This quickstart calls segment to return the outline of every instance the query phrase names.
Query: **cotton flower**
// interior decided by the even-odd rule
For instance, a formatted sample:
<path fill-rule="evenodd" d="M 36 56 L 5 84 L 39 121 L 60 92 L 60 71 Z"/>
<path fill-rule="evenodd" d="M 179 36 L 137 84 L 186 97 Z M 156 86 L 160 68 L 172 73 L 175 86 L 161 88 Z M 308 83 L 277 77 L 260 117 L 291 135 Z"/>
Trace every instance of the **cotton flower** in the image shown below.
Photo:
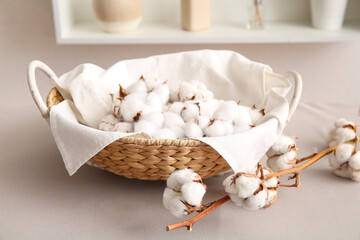
<path fill-rule="evenodd" d="M 157 128 L 161 128 L 163 126 L 164 120 L 164 116 L 161 112 L 157 112 L 156 111 L 146 114 L 142 114 L 140 119 L 143 120 L 145 120 L 151 123 L 157 127 Z"/>
<path fill-rule="evenodd" d="M 278 171 L 291 168 L 296 164 L 297 159 L 297 155 L 298 149 L 296 148 L 294 138 L 288 136 L 282 135 L 274 144 L 268 151 L 266 154 L 268 157 L 267 163 L 270 168 L 274 171 Z"/>
<path fill-rule="evenodd" d="M 170 91 L 168 85 L 166 83 L 162 83 L 164 84 L 161 84 L 157 86 L 153 89 L 153 92 L 159 96 L 162 102 L 162 104 L 166 104 L 168 102 L 169 98 Z"/>
<path fill-rule="evenodd" d="M 147 88 L 145 82 L 141 79 L 128 86 L 126 90 L 128 94 L 141 93 L 145 93 L 147 92 Z"/>
<path fill-rule="evenodd" d="M 134 128 L 132 123 L 124 122 L 120 122 L 116 124 L 114 128 L 114 131 L 118 132 L 122 132 L 127 133 L 133 132 Z"/>
<path fill-rule="evenodd" d="M 189 122 L 185 124 L 185 133 L 186 137 L 191 138 L 198 138 L 203 137 L 203 133 L 204 134 L 201 128 L 196 123 L 192 122 Z"/>
<path fill-rule="evenodd" d="M 191 169 L 175 170 L 170 176 L 167 181 L 167 186 L 165 189 L 163 196 L 163 201 L 164 207 L 170 211 L 174 216 L 179 217 L 190 214 L 190 213 L 194 212 L 202 206 L 202 200 L 204 195 L 206 191 L 206 187 L 203 183 L 200 176 L 191 170 Z"/>
<path fill-rule="evenodd" d="M 342 119 L 337 120 L 334 125 L 335 125 L 335 128 L 331 131 L 330 136 L 329 146 L 331 147 L 337 144 L 345 142 L 354 139 L 356 135 L 357 126 L 352 122 L 342 118 Z"/>
<path fill-rule="evenodd" d="M 145 81 L 146 86 L 148 91 L 152 91 L 157 87 L 165 82 L 165 81 L 160 79 L 154 78 L 150 79 L 152 78 L 146 78 Z"/>
<path fill-rule="evenodd" d="M 224 125 L 223 121 L 217 120 L 212 120 L 214 121 L 210 122 L 211 125 L 205 128 L 204 131 L 205 135 L 208 137 L 217 137 L 224 136 L 226 131 L 226 129 Z"/>
<path fill-rule="evenodd" d="M 195 100 L 201 100 L 205 101 L 213 99 L 213 93 L 208 90 L 203 82 L 198 81 L 194 81 L 188 82 L 184 81 L 180 83 L 179 91 L 179 95 L 180 101 Z"/>
<path fill-rule="evenodd" d="M 163 129 L 159 129 L 155 131 L 152 135 L 153 138 L 156 139 L 176 139 L 177 137 L 175 132 L 168 128 L 161 128 Z"/>
<path fill-rule="evenodd" d="M 169 100 L 171 103 L 178 102 L 180 101 L 179 94 L 179 87 L 175 87 L 175 88 L 170 89 Z"/>
<path fill-rule="evenodd" d="M 236 205 L 244 208 L 250 210 L 255 210 L 269 206 L 276 200 L 278 188 L 278 178 L 274 177 L 269 179 L 265 179 L 265 175 L 272 173 L 271 169 L 263 167 L 259 164 L 256 172 L 251 171 L 248 173 L 243 172 L 234 174 L 225 179 L 223 183 L 225 190 L 228 194 L 231 199 Z"/>
<path fill-rule="evenodd" d="M 167 107 L 167 111 L 172 112 L 178 115 L 180 115 L 184 108 L 184 103 L 182 102 L 175 102 L 171 104 Z"/>
<path fill-rule="evenodd" d="M 145 98 L 145 105 L 146 105 L 144 109 L 145 113 L 144 111 L 145 115 L 146 113 L 157 112 L 161 112 L 163 107 L 163 103 L 162 100 L 159 95 L 154 92 L 151 92 L 147 94 Z M 149 109 L 149 111 L 145 111 L 148 109 Z"/>
<path fill-rule="evenodd" d="M 177 113 L 169 112 L 165 112 L 164 114 L 163 112 L 164 118 L 164 126 L 166 127 L 177 126 L 184 127 L 185 125 L 185 123 L 182 117 L 181 119 L 181 116 L 176 114 Z"/>
<path fill-rule="evenodd" d="M 248 112 L 251 118 L 251 121 L 253 125 L 257 125 L 260 119 L 264 116 L 263 113 L 264 113 L 263 111 L 258 109 L 253 106 L 252 108 L 248 107 L 245 107 L 245 108 Z"/>
<path fill-rule="evenodd" d="M 122 102 L 120 111 L 123 118 L 126 122 L 133 122 L 135 117 L 137 116 L 137 114 L 142 112 L 144 108 L 144 102 L 138 94 L 132 94 L 127 96 L 126 96 L 124 100 Z"/>
<path fill-rule="evenodd" d="M 197 118 L 195 122 L 197 122 L 198 126 L 203 130 L 207 127 L 209 126 L 210 122 L 211 119 L 207 116 L 203 116 L 201 115 L 198 117 Z"/>
<path fill-rule="evenodd" d="M 237 117 L 238 111 L 238 104 L 234 101 L 224 101 L 214 113 L 213 118 L 217 120 L 232 121 Z"/>
<path fill-rule="evenodd" d="M 195 104 L 190 103 L 186 103 L 184 108 L 181 113 L 181 115 L 185 122 L 191 121 L 197 118 L 199 115 L 200 114 L 199 107 Z"/>
<path fill-rule="evenodd" d="M 202 115 L 205 115 L 209 117 L 209 118 L 213 118 L 215 111 L 217 111 L 220 105 L 224 102 L 223 100 L 213 99 L 211 100 L 209 100 L 205 102 L 207 111 L 205 112 L 207 113 L 202 113 Z"/>
<path fill-rule="evenodd" d="M 239 105 L 238 104 L 234 121 L 235 126 L 240 127 L 250 126 L 252 123 L 252 121 L 249 112 L 243 106 Z"/>
<path fill-rule="evenodd" d="M 157 129 L 156 124 L 155 126 L 152 122 L 145 120 L 141 120 L 139 121 L 134 123 L 134 131 L 137 132 L 143 132 L 149 134 L 147 135 L 152 135 Z"/>
<path fill-rule="evenodd" d="M 113 131 L 116 125 L 119 121 L 120 120 L 113 115 L 114 114 L 108 114 L 101 120 L 99 125 L 99 129 L 105 131 Z"/>

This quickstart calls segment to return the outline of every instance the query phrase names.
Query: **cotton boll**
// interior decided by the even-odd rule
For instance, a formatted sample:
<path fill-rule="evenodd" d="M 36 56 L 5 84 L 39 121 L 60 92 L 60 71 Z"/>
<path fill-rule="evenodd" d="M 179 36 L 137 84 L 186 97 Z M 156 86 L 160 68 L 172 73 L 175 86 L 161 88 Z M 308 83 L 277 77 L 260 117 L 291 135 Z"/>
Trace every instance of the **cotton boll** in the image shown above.
<path fill-rule="evenodd" d="M 229 121 L 233 121 L 237 116 L 238 105 L 237 104 L 235 101 L 224 101 L 214 113 L 213 118 L 219 120 Z"/>
<path fill-rule="evenodd" d="M 134 121 L 134 117 L 138 114 L 136 113 L 142 112 L 144 108 L 144 103 L 142 98 L 137 94 L 133 94 L 126 96 L 126 97 L 122 102 L 121 108 L 120 111 L 123 118 L 126 122 L 132 122 Z"/>
<path fill-rule="evenodd" d="M 207 111 L 207 112 L 203 114 L 209 117 L 209 118 L 213 118 L 213 116 L 215 112 L 216 111 L 217 111 L 220 105 L 223 101 L 215 99 L 212 100 L 210 100 L 205 102 Z"/>
<path fill-rule="evenodd" d="M 228 194 L 231 200 L 233 201 L 236 206 L 243 207 L 244 203 L 244 198 L 239 197 L 237 194 L 234 194 L 230 193 Z"/>
<path fill-rule="evenodd" d="M 180 101 L 179 94 L 179 87 L 175 88 L 170 89 L 169 100 L 170 102 L 175 103 L 173 102 L 178 102 Z"/>
<path fill-rule="evenodd" d="M 181 195 L 181 193 L 173 190 L 173 189 L 166 187 L 163 194 L 163 204 L 165 208 L 169 210 L 169 204 L 172 199 L 176 197 L 180 197 Z"/>
<path fill-rule="evenodd" d="M 359 183 L 360 179 L 360 171 L 352 171 L 351 179 L 355 181 L 358 181 Z"/>
<path fill-rule="evenodd" d="M 176 139 L 182 139 L 186 137 L 185 131 L 184 128 L 185 127 L 173 125 L 169 127 L 168 128 L 176 134 Z"/>
<path fill-rule="evenodd" d="M 167 103 L 169 99 L 169 96 L 170 92 L 169 88 L 167 84 L 162 84 L 154 88 L 153 92 L 159 96 L 163 105 Z"/>
<path fill-rule="evenodd" d="M 183 169 L 181 170 L 177 170 L 173 172 L 167 180 L 167 187 L 168 187 L 176 191 L 181 191 L 181 186 L 185 184 L 186 183 L 201 179 L 201 177 L 192 170 L 190 169 Z"/>
<path fill-rule="evenodd" d="M 233 134 L 234 132 L 234 134 L 244 132 L 250 129 L 251 129 L 251 127 L 247 125 L 248 126 L 244 125 L 246 126 L 234 126 Z"/>
<path fill-rule="evenodd" d="M 152 123 L 146 120 L 141 120 L 139 121 L 134 123 L 134 131 L 137 132 L 143 132 L 148 134 L 151 135 L 156 131 L 157 127 Z"/>
<path fill-rule="evenodd" d="M 108 114 L 101 120 L 99 125 L 99 129 L 105 131 L 113 131 L 115 127 L 115 126 L 119 121 L 118 117 L 117 119 L 113 114 Z"/>
<path fill-rule="evenodd" d="M 360 153 L 359 151 L 357 152 L 353 155 L 351 157 L 349 161 L 349 166 L 354 169 L 358 169 L 356 170 L 360 169 Z"/>
<path fill-rule="evenodd" d="M 168 128 L 161 128 L 163 129 L 159 129 L 155 131 L 152 135 L 153 138 L 156 139 L 175 139 L 177 138 L 176 133 Z"/>
<path fill-rule="evenodd" d="M 185 122 L 187 122 L 191 121 L 195 119 L 199 116 L 199 107 L 197 105 L 193 104 L 185 104 L 185 107 L 181 113 L 181 115 Z"/>
<path fill-rule="evenodd" d="M 354 130 L 347 128 L 338 128 L 337 130 L 336 128 L 334 135 L 335 133 L 334 140 L 338 143 L 340 143 L 345 142 L 351 140 L 355 138 L 356 134 L 354 131 Z"/>
<path fill-rule="evenodd" d="M 342 118 L 340 119 L 338 119 L 335 123 L 335 127 L 337 128 L 341 128 L 347 125 L 350 125 L 355 126 L 354 122 L 346 120 L 347 119 Z"/>
<path fill-rule="evenodd" d="M 183 199 L 190 205 L 200 207 L 202 202 L 203 197 L 206 191 L 205 187 L 200 183 L 194 182 L 190 182 L 183 185 L 182 184 L 181 190 Z"/>
<path fill-rule="evenodd" d="M 243 175 L 239 177 L 235 180 L 235 181 L 238 192 L 239 197 L 243 198 L 247 198 L 249 197 L 259 188 L 260 184 L 260 179 L 256 177 L 250 177 Z"/>
<path fill-rule="evenodd" d="M 178 115 L 180 115 L 182 111 L 184 108 L 184 103 L 182 102 L 175 102 L 171 104 L 168 109 L 169 112 L 172 112 Z"/>
<path fill-rule="evenodd" d="M 199 115 L 202 116 L 207 116 L 208 109 L 206 108 L 208 107 L 206 103 L 206 102 L 201 101 L 197 101 L 196 103 L 195 101 L 195 105 L 197 105 L 199 110 Z"/>
<path fill-rule="evenodd" d="M 241 127 L 246 126 L 246 127 L 252 124 L 252 121 L 250 116 L 248 112 L 243 106 L 239 105 L 238 107 L 237 105 L 237 113 L 235 118 L 234 121 L 235 126 Z"/>
<path fill-rule="evenodd" d="M 147 109 L 150 105 L 151 111 L 148 112 L 150 112 L 154 111 L 161 112 L 163 107 L 163 105 L 162 100 L 160 96 L 154 92 L 149 92 L 151 93 L 148 93 L 145 99 L 145 104 L 147 105 Z"/>
<path fill-rule="evenodd" d="M 223 181 L 223 185 L 225 189 L 226 192 L 230 194 L 237 194 L 237 190 L 238 191 L 235 184 L 234 182 L 233 184 L 233 180 L 235 175 L 231 175 L 229 176 Z"/>
<path fill-rule="evenodd" d="M 334 174 L 335 172 L 335 175 L 345 178 L 350 178 L 352 177 L 352 173 L 351 169 L 348 169 L 350 168 L 343 166 L 345 167 L 340 167 L 336 169 L 335 168 Z"/>
<path fill-rule="evenodd" d="M 151 113 L 144 115 L 142 115 L 140 119 L 143 120 L 145 120 L 152 123 L 153 124 L 158 128 L 159 128 L 163 125 L 164 121 L 164 115 L 160 112 L 151 112 Z"/>
<path fill-rule="evenodd" d="M 283 135 L 274 143 L 275 144 L 271 147 L 275 154 L 282 154 L 288 152 L 291 148 L 291 147 L 295 146 L 295 142 L 293 138 L 289 136 Z"/>
<path fill-rule="evenodd" d="M 204 129 L 204 132 L 207 137 L 217 137 L 224 136 L 226 130 L 224 125 L 222 121 L 217 121 L 219 120 L 215 121 L 211 124 L 211 125 Z"/>
<path fill-rule="evenodd" d="M 253 195 L 248 198 L 244 201 L 244 203 L 243 207 L 249 210 L 257 210 L 264 207 L 266 204 L 268 195 L 266 190 L 264 189 L 260 191 L 255 195 Z"/>
<path fill-rule="evenodd" d="M 336 150 L 335 151 L 335 156 L 338 163 L 341 164 L 350 160 L 352 153 L 354 149 L 354 146 L 351 144 L 340 144 Z"/>
<path fill-rule="evenodd" d="M 267 165 L 274 171 L 278 171 L 286 169 L 288 169 L 294 166 L 296 162 L 297 152 L 293 150 L 278 156 L 274 156 L 268 159 L 267 161 Z"/>
<path fill-rule="evenodd" d="M 154 78 L 152 79 L 148 78 L 144 81 L 146 85 L 148 91 L 152 91 L 158 86 L 162 84 L 163 84 L 164 81 Z"/>
<path fill-rule="evenodd" d="M 122 132 L 127 133 L 133 132 L 133 125 L 132 123 L 124 122 L 120 122 L 116 124 L 114 128 L 114 131 L 118 132 Z"/>
<path fill-rule="evenodd" d="M 334 154 L 332 153 L 329 158 L 329 164 L 331 168 L 333 171 L 338 168 L 339 168 L 341 164 L 338 163 Z"/>
<path fill-rule="evenodd" d="M 198 126 L 202 129 L 204 129 L 209 126 L 210 120 L 211 119 L 207 116 L 200 115 L 197 119 Z"/>
<path fill-rule="evenodd" d="M 145 82 L 143 80 L 139 80 L 135 82 L 129 86 L 128 86 L 126 90 L 128 94 L 139 93 L 145 93 L 147 92 L 147 88 Z"/>
<path fill-rule="evenodd" d="M 277 177 L 273 177 L 263 182 L 266 187 L 269 188 L 274 188 L 278 186 L 278 179 Z M 269 174 L 273 171 L 266 170 L 268 169 L 263 169 L 264 176 L 265 175 Z M 259 176 L 260 178 L 260 174 L 259 172 Z"/>
<path fill-rule="evenodd" d="M 224 121 L 223 123 L 225 131 L 225 135 L 229 135 L 233 134 L 234 129 L 233 125 L 231 121 Z"/>
<path fill-rule="evenodd" d="M 249 111 L 248 112 L 251 118 L 251 121 L 253 125 L 257 125 L 257 123 L 263 116 L 257 108 L 253 109 L 248 107 L 244 108 Z"/>
<path fill-rule="evenodd" d="M 183 119 L 178 115 L 172 112 L 165 112 L 164 114 L 163 112 L 164 118 L 164 127 L 168 127 L 175 126 L 184 127 L 185 125 L 185 123 Z"/>
<path fill-rule="evenodd" d="M 196 124 L 192 122 L 189 122 L 185 124 L 185 133 L 186 137 L 191 138 L 198 138 L 203 137 L 203 132 L 201 128 Z"/>
<path fill-rule="evenodd" d="M 180 84 L 179 91 L 179 95 L 180 101 L 194 100 L 196 96 L 197 94 L 198 96 L 198 89 L 191 84 L 190 82 L 182 81 Z"/>
<path fill-rule="evenodd" d="M 266 203 L 267 204 L 263 207 L 266 207 L 272 204 L 276 201 L 277 197 L 278 190 L 276 189 L 269 189 L 268 192 L 268 197 Z"/>
<path fill-rule="evenodd" d="M 187 210 L 187 208 L 182 201 L 183 200 L 181 196 L 174 196 L 176 197 L 172 198 L 168 204 L 168 206 L 170 213 L 176 217 L 180 218 L 186 215 L 188 215 Z"/>

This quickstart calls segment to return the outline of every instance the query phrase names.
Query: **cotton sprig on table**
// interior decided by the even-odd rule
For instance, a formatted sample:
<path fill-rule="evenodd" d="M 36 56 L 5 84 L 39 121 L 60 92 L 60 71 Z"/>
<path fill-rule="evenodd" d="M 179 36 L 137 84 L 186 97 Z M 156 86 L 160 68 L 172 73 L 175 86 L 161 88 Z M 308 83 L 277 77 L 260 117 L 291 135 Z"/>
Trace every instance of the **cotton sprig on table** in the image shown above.
<path fill-rule="evenodd" d="M 165 189 L 163 196 L 163 201 L 164 207 L 170 211 L 173 215 L 177 217 L 181 217 L 192 213 L 197 211 L 203 207 L 202 199 L 206 191 L 206 185 L 202 181 L 201 177 L 191 169 L 184 169 L 175 171 L 171 174 L 167 181 L 167 186 Z"/>
<path fill-rule="evenodd" d="M 266 154 L 268 158 L 267 163 L 267 164 L 273 171 L 277 171 L 291 168 L 295 166 L 297 160 L 297 156 L 298 150 L 296 147 L 295 142 L 295 138 L 290 136 L 282 135 L 274 144 L 269 150 Z"/>
<path fill-rule="evenodd" d="M 357 125 L 350 121 L 344 119 L 340 119 L 335 122 L 335 127 L 332 131 L 330 135 L 330 141 L 329 146 L 332 147 L 337 145 L 335 144 L 339 144 L 335 151 L 330 155 L 329 159 L 329 163 L 331 168 L 337 176 L 351 179 L 355 181 L 360 181 L 360 153 L 358 150 L 358 138 L 356 135 L 357 129 Z"/>
<path fill-rule="evenodd" d="M 217 137 L 239 133 L 256 126 L 261 118 L 266 114 L 264 109 L 259 110 L 255 107 L 243 106 L 236 102 L 231 100 L 223 100 L 215 99 L 213 93 L 209 91 L 204 83 L 199 81 L 181 82 L 178 88 L 170 89 L 168 85 L 168 81 L 157 79 L 148 79 L 142 76 L 139 80 L 132 84 L 126 89 L 120 86 L 119 91 L 110 94 L 113 104 L 113 113 L 106 116 L 100 122 L 99 129 L 106 131 L 131 132 L 143 132 L 156 139 L 177 139 L 188 138 Z"/>

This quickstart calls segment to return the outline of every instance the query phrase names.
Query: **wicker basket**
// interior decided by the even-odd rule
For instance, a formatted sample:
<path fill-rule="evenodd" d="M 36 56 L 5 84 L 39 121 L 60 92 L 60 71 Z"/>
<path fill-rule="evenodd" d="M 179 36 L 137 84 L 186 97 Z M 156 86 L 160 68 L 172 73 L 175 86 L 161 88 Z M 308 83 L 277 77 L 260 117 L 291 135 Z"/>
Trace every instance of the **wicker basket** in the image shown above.
<path fill-rule="evenodd" d="M 174 170 L 188 168 L 192 169 L 196 172 L 203 178 L 209 178 L 221 172 L 228 170 L 230 167 L 220 154 L 207 144 L 197 140 L 188 139 L 174 140 L 165 139 L 161 140 L 136 138 L 132 137 L 124 137 L 112 143 L 103 149 L 94 156 L 90 160 L 94 165 L 108 171 L 127 178 L 146 180 L 166 180 Z M 35 79 L 35 70 L 38 68 L 44 72 L 49 78 L 53 79 L 57 78 L 53 71 L 46 65 L 39 61 L 34 61 L 29 65 L 28 74 L 28 81 L 30 90 L 37 105 L 44 118 L 48 120 L 50 108 L 64 100 L 58 90 L 54 88 L 49 92 L 46 105 L 39 94 Z M 300 75 L 295 72 L 288 72 L 282 77 L 292 76 L 295 81 L 295 92 L 291 103 L 289 117 L 290 118 L 297 106 L 300 98 L 302 87 Z"/>

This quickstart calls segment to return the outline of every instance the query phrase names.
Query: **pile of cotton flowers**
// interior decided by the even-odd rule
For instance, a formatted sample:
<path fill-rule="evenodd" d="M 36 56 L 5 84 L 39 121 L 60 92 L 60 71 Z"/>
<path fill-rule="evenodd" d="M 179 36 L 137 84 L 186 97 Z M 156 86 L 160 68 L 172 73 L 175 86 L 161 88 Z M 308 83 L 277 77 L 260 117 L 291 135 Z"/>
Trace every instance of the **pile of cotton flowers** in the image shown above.
<path fill-rule="evenodd" d="M 204 207 L 202 200 L 204 195 L 206 191 L 206 185 L 202 181 L 201 177 L 191 169 L 175 170 L 167 180 L 167 186 L 163 194 L 163 203 L 164 207 L 170 211 L 173 215 L 177 217 L 181 217 L 192 213 Z"/>
<path fill-rule="evenodd" d="M 357 126 L 352 122 L 344 119 L 340 119 L 335 122 L 335 127 L 332 131 L 330 135 L 330 141 L 329 146 L 332 147 L 339 144 L 335 151 L 330 155 L 329 160 L 330 167 L 334 171 L 335 175 L 346 178 L 349 178 L 355 181 L 360 181 L 360 154 L 357 150 L 357 144 L 347 142 L 356 138 Z"/>
<path fill-rule="evenodd" d="M 273 177 L 269 179 L 264 178 L 266 177 L 264 176 L 273 172 L 270 168 L 264 167 L 259 164 L 257 169 L 248 173 L 241 172 L 231 175 L 225 179 L 223 183 L 225 190 L 228 194 L 231 199 L 236 205 L 244 208 L 250 210 L 257 210 L 261 208 L 265 208 L 269 206 L 276 201 L 278 191 L 278 187 L 279 181 L 277 177 Z"/>
<path fill-rule="evenodd" d="M 297 160 L 297 156 L 298 150 L 296 147 L 295 142 L 295 138 L 290 136 L 282 135 L 274 144 L 268 151 L 266 154 L 268 158 L 267 163 L 268 166 L 274 171 L 278 171 L 291 168 L 295 166 Z"/>
<path fill-rule="evenodd" d="M 156 79 L 146 79 L 142 75 L 139 80 L 129 86 L 126 90 L 120 86 L 119 91 L 115 93 L 110 94 L 113 104 L 113 113 L 106 116 L 100 121 L 99 129 L 104 131 L 133 132 L 143 132 L 155 139 L 179 139 L 186 138 L 217 137 L 234 134 L 245 131 L 257 125 L 259 121 L 265 114 L 265 109 L 258 110 L 255 106 L 251 107 L 241 105 L 234 101 L 215 99 L 213 93 L 209 91 L 203 82 L 199 81 L 181 82 L 177 89 L 170 89 L 168 85 L 167 81 Z"/>

